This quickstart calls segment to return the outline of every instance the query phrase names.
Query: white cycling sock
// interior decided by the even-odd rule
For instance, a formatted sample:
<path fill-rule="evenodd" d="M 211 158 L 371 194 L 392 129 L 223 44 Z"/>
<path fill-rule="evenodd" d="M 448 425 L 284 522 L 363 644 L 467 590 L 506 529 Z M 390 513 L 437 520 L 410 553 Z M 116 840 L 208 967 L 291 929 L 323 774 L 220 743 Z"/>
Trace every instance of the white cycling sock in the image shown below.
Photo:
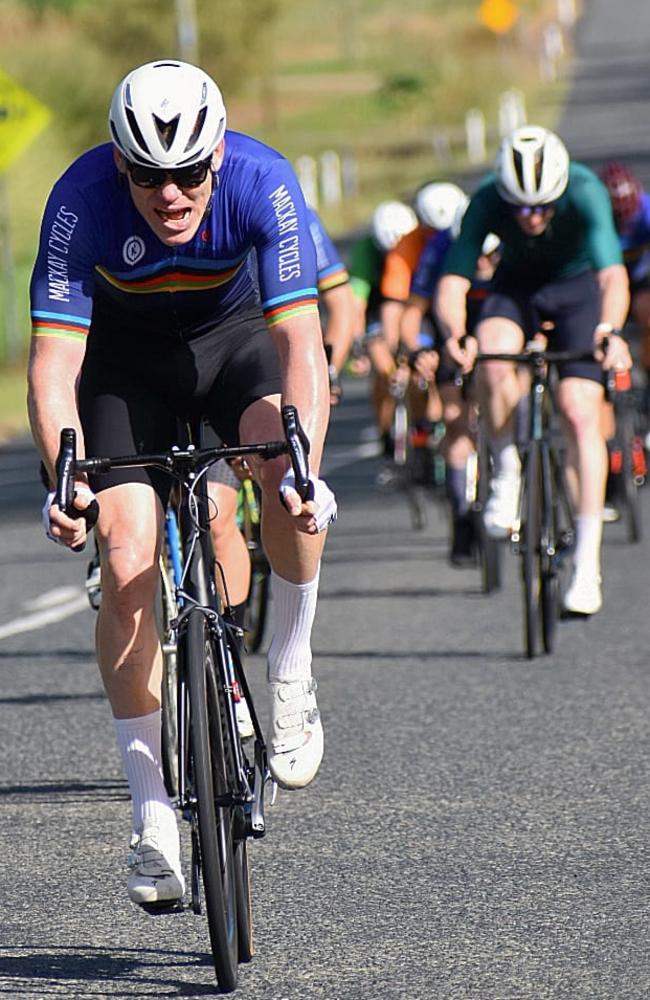
<path fill-rule="evenodd" d="M 508 478 L 516 478 L 520 473 L 521 464 L 518 450 L 511 434 L 507 435 L 500 435 L 490 441 L 490 448 L 493 458 L 496 476 Z"/>
<path fill-rule="evenodd" d="M 267 655 L 269 681 L 285 681 L 309 679 L 311 675 L 311 664 L 312 658 L 310 642 L 316 607 L 320 569 L 320 564 L 319 569 L 313 580 L 307 583 L 299 584 L 292 583 L 272 572 L 271 579 L 272 607 L 274 630 L 273 637 Z"/>
<path fill-rule="evenodd" d="M 145 716 L 114 720 L 116 732 L 124 769 L 131 790 L 133 815 L 133 830 L 136 834 L 151 826 L 159 827 L 162 839 L 171 843 L 177 853 L 179 839 L 176 818 L 164 784 L 161 762 L 161 711 L 158 710 Z"/>
<path fill-rule="evenodd" d="M 602 515 L 577 515 L 575 519 L 576 537 L 576 546 L 574 559 L 575 573 L 589 577 L 600 577 L 600 557 L 602 534 Z"/>

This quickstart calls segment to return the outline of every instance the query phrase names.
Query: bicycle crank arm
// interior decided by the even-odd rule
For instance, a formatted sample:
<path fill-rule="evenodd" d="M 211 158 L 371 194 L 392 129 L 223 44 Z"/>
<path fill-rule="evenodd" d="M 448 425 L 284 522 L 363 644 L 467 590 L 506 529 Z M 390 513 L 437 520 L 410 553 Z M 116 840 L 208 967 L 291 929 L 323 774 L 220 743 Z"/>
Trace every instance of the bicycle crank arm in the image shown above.
<path fill-rule="evenodd" d="M 255 739 L 255 755 L 253 789 L 253 799 L 250 819 L 252 836 L 259 839 L 265 835 L 264 802 L 264 796 L 266 773 L 266 749 L 261 740 Z"/>

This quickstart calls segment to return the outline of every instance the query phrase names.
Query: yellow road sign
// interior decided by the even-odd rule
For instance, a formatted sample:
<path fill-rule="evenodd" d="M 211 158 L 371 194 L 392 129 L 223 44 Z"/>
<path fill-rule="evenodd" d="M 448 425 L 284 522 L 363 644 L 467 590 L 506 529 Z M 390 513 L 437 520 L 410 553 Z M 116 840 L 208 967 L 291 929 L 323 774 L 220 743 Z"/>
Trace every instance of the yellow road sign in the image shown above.
<path fill-rule="evenodd" d="M 4 173 L 35 139 L 52 117 L 50 110 L 9 76 L 0 70 L 0 173 Z"/>
<path fill-rule="evenodd" d="M 519 16 L 518 6 L 511 0 L 483 0 L 478 12 L 479 20 L 489 29 L 498 34 L 507 33 L 515 24 Z"/>

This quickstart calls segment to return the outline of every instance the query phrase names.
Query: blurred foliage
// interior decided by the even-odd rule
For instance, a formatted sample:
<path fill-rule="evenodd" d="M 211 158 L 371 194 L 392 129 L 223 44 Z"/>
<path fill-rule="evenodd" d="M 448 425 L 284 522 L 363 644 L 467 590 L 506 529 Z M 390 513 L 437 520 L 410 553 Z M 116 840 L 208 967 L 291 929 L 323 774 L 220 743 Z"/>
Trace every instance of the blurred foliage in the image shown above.
<path fill-rule="evenodd" d="M 497 38 L 478 22 L 479 0 L 314 0 L 195 0 L 200 48 L 195 59 L 212 74 L 225 94 L 231 127 L 250 133 L 280 149 L 294 161 L 307 154 L 318 163 L 323 153 L 334 149 L 352 165 L 353 186 L 339 205 L 321 205 L 321 213 L 334 237 L 364 224 L 377 201 L 387 197 L 407 197 L 424 180 L 456 175 L 467 167 L 463 121 L 468 108 L 481 108 L 488 128 L 488 159 L 494 148 L 499 94 L 514 86 L 525 96 L 529 118 L 551 126 L 565 86 L 539 78 L 539 45 L 545 25 L 557 18 L 558 0 L 519 0 L 520 19 L 510 36 Z M 28 334 L 27 284 L 45 198 L 55 180 L 75 156 L 88 146 L 108 140 L 107 113 L 113 88 L 129 69 L 151 59 L 181 56 L 177 32 L 177 0 L 0 0 L 0 67 L 53 110 L 52 123 L 7 173 L 11 236 L 17 267 L 18 310 L 26 341 Z M 3 341 L 0 297 L 0 354 Z"/>
<path fill-rule="evenodd" d="M 118 81 L 133 67 L 157 58 L 180 57 L 175 3 L 167 0 L 111 0 L 107 4 L 87 0 L 0 0 L 0 20 L 3 26 L 0 53 L 2 64 L 55 111 L 58 126 L 64 130 L 75 152 L 107 139 L 106 119 L 110 96 Z M 199 0 L 197 7 L 197 33 L 201 43 L 195 59 L 218 81 L 227 99 L 238 90 L 245 77 L 260 60 L 263 36 L 278 13 L 280 0 Z"/>

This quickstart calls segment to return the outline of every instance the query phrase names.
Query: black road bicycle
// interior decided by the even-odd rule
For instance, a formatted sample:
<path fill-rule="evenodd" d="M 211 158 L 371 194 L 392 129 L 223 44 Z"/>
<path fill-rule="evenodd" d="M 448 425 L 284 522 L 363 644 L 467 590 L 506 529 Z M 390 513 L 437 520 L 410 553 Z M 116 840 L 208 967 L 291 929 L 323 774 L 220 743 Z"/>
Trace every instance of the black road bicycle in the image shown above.
<path fill-rule="evenodd" d="M 639 391 L 633 388 L 630 371 L 618 372 L 608 371 L 606 383 L 606 397 L 613 405 L 615 430 L 613 440 L 608 443 L 612 492 L 611 501 L 620 512 L 625 528 L 628 542 L 635 543 L 641 541 L 643 530 L 642 511 L 639 492 L 647 478 L 647 465 L 644 445 L 642 408 Z"/>
<path fill-rule="evenodd" d="M 524 643 L 527 658 L 533 658 L 539 653 L 540 637 L 545 654 L 553 652 L 560 606 L 561 575 L 575 544 L 575 524 L 554 419 L 554 408 L 549 379 L 552 368 L 562 362 L 593 360 L 593 353 L 536 350 L 533 343 L 526 351 L 517 354 L 495 353 L 479 353 L 477 362 L 500 361 L 530 366 L 531 382 L 529 393 L 528 433 L 519 446 L 522 464 L 521 485 L 517 517 L 511 537 L 513 551 L 520 556 L 523 587 Z"/>
<path fill-rule="evenodd" d="M 308 490 L 308 442 L 293 406 L 282 410 L 286 440 L 232 448 L 218 447 L 199 449 L 192 445 L 157 454 L 109 458 L 76 459 L 75 430 L 63 429 L 57 467 L 57 503 L 63 512 L 76 513 L 73 506 L 75 473 L 105 473 L 115 468 L 156 467 L 166 472 L 180 484 L 178 516 L 182 553 L 182 580 L 176 591 L 178 614 L 171 626 L 176 634 L 176 674 L 178 807 L 191 828 L 191 906 L 195 913 L 206 911 L 217 982 L 224 993 L 235 990 L 239 963 L 251 960 L 253 950 L 248 840 L 265 834 L 264 791 L 269 776 L 265 742 L 241 661 L 240 648 L 241 632 L 229 617 L 229 608 L 219 610 L 209 526 L 213 511 L 208 497 L 205 472 L 216 460 L 255 454 L 267 459 L 289 452 L 296 479 L 296 488 L 304 499 Z M 235 708 L 242 697 L 246 700 L 255 732 L 251 741 L 241 742 Z"/>

